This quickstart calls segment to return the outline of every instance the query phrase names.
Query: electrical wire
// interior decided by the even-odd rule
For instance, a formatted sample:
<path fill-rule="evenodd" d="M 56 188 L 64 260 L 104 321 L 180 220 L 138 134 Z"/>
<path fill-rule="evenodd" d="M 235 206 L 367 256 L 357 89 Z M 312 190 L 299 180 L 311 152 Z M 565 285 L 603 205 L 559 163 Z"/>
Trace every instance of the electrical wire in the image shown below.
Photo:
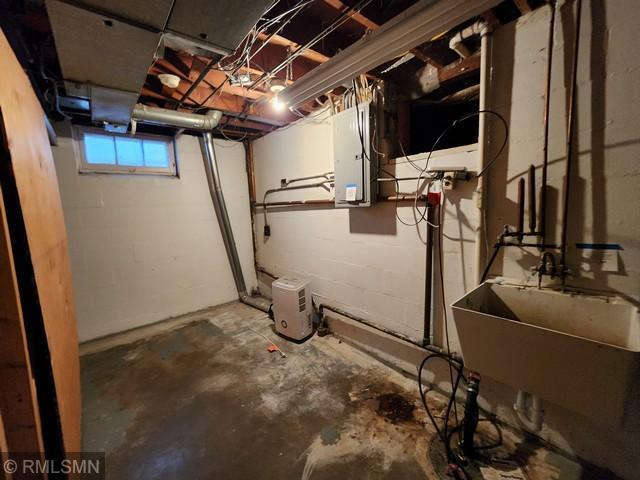
<path fill-rule="evenodd" d="M 447 460 L 451 464 L 455 464 L 460 471 L 468 478 L 468 475 L 461 464 L 461 459 L 454 455 L 451 446 L 451 439 L 453 435 L 460 432 L 466 419 L 459 420 L 455 398 L 461 380 L 468 383 L 463 371 L 464 366 L 454 361 L 451 352 L 445 291 L 443 250 L 442 246 L 444 233 L 443 225 L 445 197 L 442 187 L 442 206 L 438 222 L 439 227 L 438 242 L 438 259 L 440 287 L 442 298 L 442 306 L 446 349 L 446 353 L 433 353 L 424 358 L 418 369 L 418 385 L 422 402 L 429 418 L 444 446 Z M 425 366 L 431 358 L 440 358 L 447 362 L 449 370 L 449 376 L 451 391 L 447 405 L 443 427 L 439 427 L 428 405 L 425 392 L 422 387 L 422 373 Z M 490 444 L 474 446 L 474 450 L 484 450 L 498 447 L 502 442 L 502 434 L 497 425 L 493 423 L 498 433 L 498 440 Z M 455 422 L 455 426 L 449 431 L 449 421 L 452 409 Z M 454 371 L 457 372 L 454 379 Z"/>
<path fill-rule="evenodd" d="M 302 11 L 315 0 L 300 0 L 291 8 L 271 19 L 267 20 L 259 27 L 256 24 L 242 42 L 243 48 L 239 55 L 233 54 L 236 58 L 231 62 L 225 65 L 220 64 L 222 61 L 218 62 L 218 70 L 225 72 L 230 72 L 220 85 L 214 88 L 206 98 L 197 104 L 196 109 L 202 108 L 216 93 L 221 92 L 223 87 L 230 79 L 234 75 L 244 66 L 251 67 L 251 60 L 268 44 L 272 37 L 276 35 Z M 277 29 L 266 37 L 255 51 L 252 50 L 260 35 L 265 33 L 270 27 L 282 21 Z M 267 12 L 271 10 L 277 2 L 274 2 L 267 10 Z M 255 81 L 252 86 L 246 90 L 251 90 L 255 85 Z M 259 22 L 265 18 L 262 16 Z"/>
<path fill-rule="evenodd" d="M 497 112 L 489 109 L 481 110 L 464 115 L 455 120 L 441 132 L 433 144 L 427 156 L 424 168 L 421 171 L 418 177 L 416 191 L 418 191 L 420 187 L 421 178 L 428 169 L 429 163 L 433 153 L 444 137 L 459 124 L 467 120 L 483 114 L 496 116 L 502 123 L 505 129 L 505 133 L 503 141 L 495 156 L 492 159 L 481 171 L 476 174 L 476 178 L 482 176 L 495 162 L 501 155 L 507 144 L 509 136 L 509 127 L 504 117 Z M 414 209 L 420 212 L 417 202 L 417 195 L 414 204 Z M 427 207 L 425 207 L 421 214 L 421 218 L 425 218 L 426 211 Z"/>

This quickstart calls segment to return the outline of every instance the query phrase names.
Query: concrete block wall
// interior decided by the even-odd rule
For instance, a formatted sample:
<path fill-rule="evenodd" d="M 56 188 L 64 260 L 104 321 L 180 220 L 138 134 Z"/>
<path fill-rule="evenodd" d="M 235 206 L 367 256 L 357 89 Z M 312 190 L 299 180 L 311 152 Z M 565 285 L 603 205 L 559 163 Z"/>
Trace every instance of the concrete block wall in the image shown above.
<path fill-rule="evenodd" d="M 637 1 L 597 1 L 583 1 L 582 21 L 578 65 L 574 167 L 572 172 L 567 263 L 573 273 L 567 284 L 582 289 L 611 292 L 636 303 L 640 302 L 640 239 L 638 235 L 640 211 L 632 206 L 640 204 L 640 190 L 636 188 L 640 175 L 640 168 L 636 159 L 640 153 L 640 115 L 636 108 L 640 101 L 640 60 L 627 54 L 630 45 L 638 44 L 640 36 L 632 18 L 637 19 Z M 510 140 L 505 153 L 489 173 L 488 207 L 491 212 L 487 228 L 489 238 L 492 243 L 505 223 L 515 227 L 516 219 L 517 182 L 532 164 L 536 166 L 538 189 L 541 184 L 543 129 L 544 88 L 550 8 L 544 7 L 495 32 L 491 107 L 503 115 L 510 123 Z M 565 174 L 566 128 L 571 66 L 571 51 L 573 39 L 574 2 L 559 2 L 554 39 L 549 148 L 548 241 L 560 244 L 563 184 Z M 537 278 L 528 270 L 538 262 L 537 249 L 511 249 L 501 252 L 491 273 L 526 283 L 537 283 Z M 578 249 L 576 243 L 603 243 L 618 244 L 623 248 L 618 253 L 618 267 L 609 272 L 603 264 L 603 252 Z M 500 132 L 500 125 L 492 124 L 496 131 Z"/>
<path fill-rule="evenodd" d="M 620 269 L 612 274 L 601 271 L 598 255 L 590 257 L 573 247 L 569 259 L 575 273 L 569 284 L 575 287 L 613 292 L 637 303 L 640 298 L 640 246 L 638 238 L 640 191 L 636 186 L 639 172 L 636 159 L 640 153 L 638 104 L 640 79 L 638 60 L 629 56 L 629 46 L 639 43 L 634 1 L 584 1 L 579 73 L 576 182 L 572 199 L 571 243 L 621 243 Z M 333 304 L 394 331 L 421 339 L 424 286 L 424 228 L 406 227 L 397 220 L 393 204 L 379 204 L 371 208 L 342 210 L 326 207 L 282 208 L 268 211 L 272 235 L 265 239 L 262 235 L 263 216 L 261 210 L 254 215 L 258 264 L 277 275 L 297 274 L 312 277 L 316 300 Z M 488 174 L 487 238 L 491 246 L 505 223 L 516 226 L 516 180 L 534 163 L 540 180 L 543 102 L 549 8 L 541 8 L 509 25 L 500 27 L 494 34 L 490 107 L 504 114 L 511 128 L 508 149 Z M 545 424 L 539 436 L 562 449 L 611 470 L 624 478 L 634 478 L 640 468 L 639 432 L 583 416 L 545 402 Z M 332 170 L 331 119 L 322 116 L 270 134 L 255 142 L 256 182 L 259 200 L 263 191 L 279 185 L 280 178 L 303 176 Z M 445 302 L 447 306 L 475 285 L 475 236 L 478 226 L 478 212 L 474 198 L 475 182 L 467 183 L 446 194 L 444 206 L 443 247 Z M 559 240 L 563 167 L 566 90 L 568 84 L 573 2 L 559 2 L 555 39 L 549 183 L 551 187 L 548 222 L 552 238 Z M 537 262 L 537 253 L 514 248 L 501 254 L 492 273 L 521 283 L 536 282 L 528 269 Z M 512 409 L 516 390 L 485 377 L 482 389 L 482 406 L 511 424 L 517 424 Z M 437 287 L 434 296 L 438 313 L 434 319 L 434 344 L 443 345 L 442 292 Z M 305 190 L 274 195 L 271 200 L 330 198 L 329 192 Z M 398 176 L 416 175 L 404 161 L 391 167 Z M 404 221 L 415 221 L 411 209 L 403 204 L 396 212 Z M 452 350 L 458 350 L 457 337 L 449 309 L 449 330 Z M 494 145 L 500 145 L 502 132 L 498 123 L 493 123 Z M 415 183 L 401 185 L 402 191 L 415 191 Z M 472 153 L 459 151 L 447 153 L 461 158 Z M 268 294 L 268 281 L 260 286 Z"/>
<path fill-rule="evenodd" d="M 208 188 L 198 138 L 182 134 L 177 139 L 177 155 L 179 178 L 146 175 L 96 174 L 78 174 L 73 142 L 67 125 L 60 125 L 59 143 L 53 150 L 68 234 L 80 341 L 85 341 L 159 321 L 174 316 L 238 299 Z M 257 284 L 253 263 L 253 252 L 244 147 L 239 143 L 215 140 L 223 188 L 248 288 L 255 288 Z"/>
<path fill-rule="evenodd" d="M 416 339 L 422 339 L 423 327 L 425 264 L 425 222 L 416 227 L 402 225 L 416 223 L 411 204 L 406 202 L 399 204 L 397 219 L 394 204 L 383 202 L 369 208 L 335 209 L 330 205 L 315 207 L 272 208 L 267 211 L 271 232 L 269 237 L 263 236 L 264 212 L 260 208 L 254 217 L 257 248 L 257 261 L 265 269 L 278 275 L 295 274 L 313 279 L 313 291 L 317 302 L 325 301 Z M 278 132 L 273 132 L 254 143 L 256 190 L 257 198 L 262 200 L 265 190 L 279 186 L 281 178 L 293 178 L 333 171 L 331 116 L 325 115 Z M 450 270 L 464 271 L 464 262 L 472 265 L 473 241 L 478 211 L 467 207 L 467 225 L 459 225 L 456 212 L 463 205 L 471 205 L 475 184 L 471 181 L 448 193 L 445 214 L 446 231 L 455 241 L 444 244 L 446 261 L 451 262 Z M 275 193 L 266 198 L 270 201 L 332 198 L 333 194 L 320 188 Z M 452 163 L 476 165 L 476 146 L 470 146 L 439 152 L 432 161 L 443 161 L 450 156 Z M 384 167 L 398 177 L 416 177 L 417 171 L 403 160 Z M 450 294 L 455 297 L 464 294 L 464 288 L 472 286 L 472 276 L 451 286 Z M 399 186 L 402 193 L 416 190 L 416 181 L 402 181 Z M 388 195 L 395 191 L 390 181 L 384 190 Z M 451 321 L 452 341 L 456 344 L 455 329 Z M 424 166 L 424 160 L 414 160 L 419 169 Z M 436 328 L 437 339 L 442 340 L 442 330 Z"/>

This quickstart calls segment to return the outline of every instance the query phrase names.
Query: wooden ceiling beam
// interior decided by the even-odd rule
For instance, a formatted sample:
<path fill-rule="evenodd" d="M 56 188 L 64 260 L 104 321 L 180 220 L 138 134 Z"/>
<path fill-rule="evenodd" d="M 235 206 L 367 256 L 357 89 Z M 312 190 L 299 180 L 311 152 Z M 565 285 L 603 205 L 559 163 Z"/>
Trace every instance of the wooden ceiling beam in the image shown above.
<path fill-rule="evenodd" d="M 371 20 L 364 15 L 359 12 L 353 12 L 350 16 L 351 19 L 356 22 L 368 29 L 373 30 L 379 28 L 379 24 Z M 324 0 L 324 2 L 342 13 L 351 9 L 348 5 L 346 5 L 340 0 Z"/>
<path fill-rule="evenodd" d="M 516 6 L 522 15 L 524 15 L 531 12 L 532 10 L 531 6 L 529 5 L 527 0 L 513 0 Z"/>
<path fill-rule="evenodd" d="M 441 84 L 455 79 L 463 75 L 467 75 L 480 69 L 480 53 L 476 54 L 448 65 L 438 71 L 438 79 Z"/>
<path fill-rule="evenodd" d="M 274 35 L 272 36 L 262 33 L 258 35 L 258 39 L 265 42 L 267 39 L 270 44 L 276 45 L 292 49 L 294 52 L 303 46 L 280 35 Z M 321 64 L 324 63 L 331 58 L 312 49 L 306 49 L 300 56 Z"/>
<path fill-rule="evenodd" d="M 369 30 L 375 30 L 379 28 L 379 24 L 371 20 L 361 13 L 359 12 L 353 12 L 350 17 L 352 20 Z M 410 50 L 413 55 L 424 63 L 429 63 L 437 68 L 441 68 L 445 65 L 431 57 L 418 48 L 414 48 Z M 322 0 L 327 4 L 334 8 L 340 12 L 344 12 L 350 10 L 351 8 L 340 0 Z"/>

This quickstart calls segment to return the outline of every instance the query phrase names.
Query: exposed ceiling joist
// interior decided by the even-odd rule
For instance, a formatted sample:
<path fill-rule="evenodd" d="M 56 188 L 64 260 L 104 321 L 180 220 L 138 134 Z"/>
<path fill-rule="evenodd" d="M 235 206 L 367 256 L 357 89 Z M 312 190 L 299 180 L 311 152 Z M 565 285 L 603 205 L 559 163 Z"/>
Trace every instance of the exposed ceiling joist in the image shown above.
<path fill-rule="evenodd" d="M 268 39 L 269 43 L 289 48 L 294 52 L 303 46 L 277 34 L 270 36 L 266 34 L 262 33 L 258 35 L 258 40 L 264 41 Z M 303 57 L 318 63 L 324 63 L 326 62 L 331 58 L 323 54 L 312 49 L 307 49 L 300 55 Z"/>
<path fill-rule="evenodd" d="M 501 0 L 421 0 L 383 25 L 365 38 L 359 40 L 307 74 L 281 92 L 281 98 L 292 106 L 295 106 L 325 93 L 340 85 L 346 80 L 356 75 L 368 71 L 385 62 L 395 58 L 419 44 L 423 43 L 444 31 L 449 30 L 497 5 Z"/>
<path fill-rule="evenodd" d="M 350 16 L 350 18 L 366 28 L 372 30 L 376 29 L 380 26 L 377 23 L 371 20 L 360 12 L 353 12 Z M 350 10 L 349 6 L 344 4 L 341 0 L 324 0 L 324 2 L 341 12 L 341 13 Z"/>
<path fill-rule="evenodd" d="M 532 9 L 527 0 L 513 0 L 518 9 L 522 15 L 524 15 L 532 11 Z"/>
<path fill-rule="evenodd" d="M 359 12 L 354 12 L 350 18 L 369 30 L 374 30 L 379 29 L 380 25 Z M 429 63 L 438 68 L 442 68 L 443 64 L 440 62 L 427 55 L 421 50 L 418 48 L 414 48 L 409 51 L 416 57 L 424 63 Z M 340 0 L 324 0 L 324 2 L 341 12 L 347 11 L 351 8 Z"/>
<path fill-rule="evenodd" d="M 480 67 L 480 53 L 473 55 L 449 65 L 443 68 L 438 71 L 438 79 L 440 83 L 444 83 L 454 79 L 462 75 L 466 75 L 478 70 Z"/>

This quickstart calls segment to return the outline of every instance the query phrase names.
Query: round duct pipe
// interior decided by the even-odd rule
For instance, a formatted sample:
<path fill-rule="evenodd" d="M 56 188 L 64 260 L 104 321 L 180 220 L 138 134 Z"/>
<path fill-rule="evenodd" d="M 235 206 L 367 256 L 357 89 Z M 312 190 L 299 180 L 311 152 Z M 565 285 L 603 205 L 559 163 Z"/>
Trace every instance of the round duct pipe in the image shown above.
<path fill-rule="evenodd" d="M 192 130 L 209 131 L 215 128 L 219 123 L 222 116 L 222 112 L 217 110 L 211 110 L 205 115 L 182 112 L 155 107 L 151 107 L 141 104 L 136 104 L 132 113 L 132 121 L 158 125 L 178 127 Z"/>

